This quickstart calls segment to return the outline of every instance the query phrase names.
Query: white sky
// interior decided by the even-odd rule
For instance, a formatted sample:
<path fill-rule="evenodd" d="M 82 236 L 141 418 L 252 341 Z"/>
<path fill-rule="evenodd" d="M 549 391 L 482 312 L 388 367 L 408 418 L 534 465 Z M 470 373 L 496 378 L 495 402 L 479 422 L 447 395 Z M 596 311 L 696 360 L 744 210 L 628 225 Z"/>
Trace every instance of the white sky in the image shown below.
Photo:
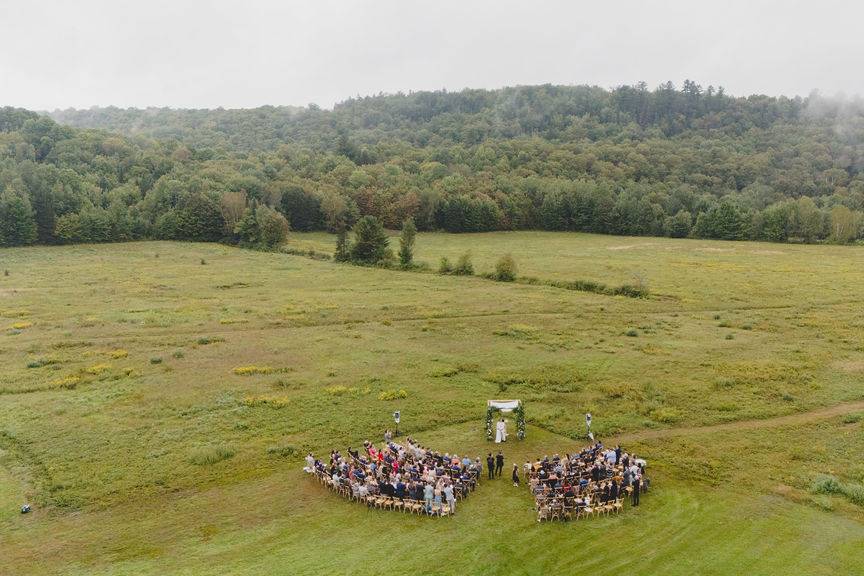
<path fill-rule="evenodd" d="M 828 95 L 864 93 L 864 3 L 849 0 L 701 2 L 697 0 L 512 1 L 388 0 L 371 1 L 159 0 L 0 0 L 0 104 L 36 109 L 101 106 L 243 107 L 316 103 L 325 107 L 354 95 L 429 89 L 493 88 L 507 85 L 550 83 L 613 86 L 645 80 L 652 87 L 667 79 L 681 85 L 686 77 L 703 84 L 723 85 L 729 93 L 807 94 L 815 88 Z"/>

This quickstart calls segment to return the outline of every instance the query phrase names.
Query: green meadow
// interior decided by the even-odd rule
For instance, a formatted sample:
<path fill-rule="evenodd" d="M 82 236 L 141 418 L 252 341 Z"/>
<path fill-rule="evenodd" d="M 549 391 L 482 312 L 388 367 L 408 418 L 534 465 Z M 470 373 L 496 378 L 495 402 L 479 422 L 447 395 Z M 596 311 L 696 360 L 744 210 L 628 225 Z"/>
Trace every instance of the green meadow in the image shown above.
<path fill-rule="evenodd" d="M 286 254 L 249 251 L 220 245 L 161 242 L 5 249 L 0 257 L 0 574 L 376 574 L 396 568 L 424 574 L 852 574 L 864 571 L 864 247 L 815 246 L 527 232 L 418 236 L 415 254 L 431 271 L 412 272 L 360 267 Z M 395 409 L 402 412 L 402 431 L 437 449 L 478 457 L 495 447 L 484 440 L 485 403 L 488 398 L 521 398 L 525 404 L 529 438 L 503 446 L 507 464 L 582 447 L 585 411 L 593 413 L 595 434 L 647 458 L 652 485 L 641 506 L 613 517 L 539 525 L 527 489 L 515 489 L 506 479 L 483 482 L 452 518 L 434 519 L 376 510 L 340 499 L 301 472 L 302 457 L 380 439 Z M 453 261 L 469 250 L 477 273 L 489 272 L 502 254 L 511 253 L 522 276 L 544 280 L 646 285 L 646 299 L 433 273 L 442 255 Z M 291 234 L 289 249 L 333 252 L 332 235 Z M 26 501 L 34 512 L 18 513 Z"/>

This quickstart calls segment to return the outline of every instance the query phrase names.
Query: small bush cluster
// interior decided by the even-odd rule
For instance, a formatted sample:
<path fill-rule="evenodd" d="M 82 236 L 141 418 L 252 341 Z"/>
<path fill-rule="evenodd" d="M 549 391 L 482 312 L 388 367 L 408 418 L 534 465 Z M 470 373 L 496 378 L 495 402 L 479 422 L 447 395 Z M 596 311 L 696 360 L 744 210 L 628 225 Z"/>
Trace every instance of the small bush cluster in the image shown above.
<path fill-rule="evenodd" d="M 615 287 L 610 287 L 602 283 L 585 280 L 561 281 L 557 280 L 543 281 L 532 278 L 527 278 L 519 280 L 531 284 L 541 284 L 563 289 L 577 291 L 581 291 L 614 296 L 622 296 L 634 298 L 646 298 L 650 293 L 646 287 L 627 284 Z"/>
<path fill-rule="evenodd" d="M 27 367 L 28 369 L 39 368 L 50 365 L 59 363 L 59 361 L 55 359 L 45 358 L 41 358 L 28 362 Z"/>
<path fill-rule="evenodd" d="M 224 342 L 226 339 L 219 337 L 199 337 L 196 341 L 198 345 L 207 345 L 220 342 Z"/>
<path fill-rule="evenodd" d="M 844 483 L 835 477 L 830 475 L 820 475 L 815 478 L 811 484 L 810 488 L 810 492 L 815 494 L 834 495 L 840 495 L 844 496 L 855 505 L 864 506 L 864 486 L 852 483 Z"/>
<path fill-rule="evenodd" d="M 442 257 L 439 263 L 438 273 L 446 275 L 469 276 L 475 274 L 470 251 L 469 251 L 462 254 L 454 266 L 447 257 Z"/>
<path fill-rule="evenodd" d="M 288 247 L 283 247 L 280 252 L 290 255 L 301 256 L 316 260 L 324 261 L 331 260 L 331 255 L 327 253 L 318 251 L 313 249 L 299 249 Z"/>
<path fill-rule="evenodd" d="M 126 358 L 128 355 L 128 351 L 124 349 L 116 349 L 108 353 L 111 358 L 116 359 Z"/>
<path fill-rule="evenodd" d="M 852 414 L 848 414 L 842 418 L 842 422 L 845 424 L 852 424 L 860 422 L 864 418 L 864 414 L 860 413 L 856 413 Z"/>

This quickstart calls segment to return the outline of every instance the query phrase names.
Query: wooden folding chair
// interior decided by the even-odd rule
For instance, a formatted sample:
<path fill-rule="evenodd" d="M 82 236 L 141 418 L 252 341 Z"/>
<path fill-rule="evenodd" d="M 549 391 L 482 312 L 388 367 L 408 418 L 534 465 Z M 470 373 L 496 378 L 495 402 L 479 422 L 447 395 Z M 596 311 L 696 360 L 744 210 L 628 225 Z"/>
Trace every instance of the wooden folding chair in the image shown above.
<path fill-rule="evenodd" d="M 538 511 L 538 522 L 542 522 L 545 520 L 549 520 L 550 514 L 550 508 L 546 505 L 541 505 Z"/>

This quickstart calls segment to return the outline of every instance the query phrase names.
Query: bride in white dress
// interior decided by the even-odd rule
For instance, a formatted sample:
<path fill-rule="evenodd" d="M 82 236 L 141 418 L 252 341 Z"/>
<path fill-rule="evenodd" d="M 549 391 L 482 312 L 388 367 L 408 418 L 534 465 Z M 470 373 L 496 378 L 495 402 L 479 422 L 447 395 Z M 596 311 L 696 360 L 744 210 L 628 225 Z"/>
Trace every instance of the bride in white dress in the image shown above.
<path fill-rule="evenodd" d="M 504 418 L 501 418 L 499 422 L 497 423 L 496 428 L 496 437 L 495 442 L 498 443 L 505 442 L 507 437 L 506 424 Z"/>

